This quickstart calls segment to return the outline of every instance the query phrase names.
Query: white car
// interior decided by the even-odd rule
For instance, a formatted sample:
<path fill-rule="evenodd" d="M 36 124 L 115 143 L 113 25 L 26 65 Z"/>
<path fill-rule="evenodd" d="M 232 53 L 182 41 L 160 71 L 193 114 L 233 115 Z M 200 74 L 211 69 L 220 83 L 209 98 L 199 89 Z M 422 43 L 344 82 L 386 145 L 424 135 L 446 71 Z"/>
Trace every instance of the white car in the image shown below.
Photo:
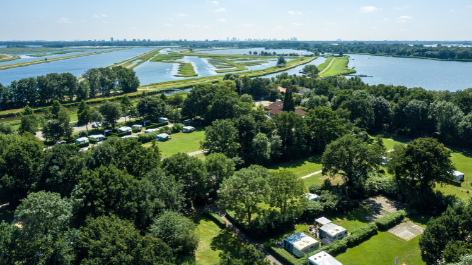
<path fill-rule="evenodd" d="M 102 124 L 100 123 L 96 123 L 91 126 L 94 128 L 98 128 L 102 126 Z"/>

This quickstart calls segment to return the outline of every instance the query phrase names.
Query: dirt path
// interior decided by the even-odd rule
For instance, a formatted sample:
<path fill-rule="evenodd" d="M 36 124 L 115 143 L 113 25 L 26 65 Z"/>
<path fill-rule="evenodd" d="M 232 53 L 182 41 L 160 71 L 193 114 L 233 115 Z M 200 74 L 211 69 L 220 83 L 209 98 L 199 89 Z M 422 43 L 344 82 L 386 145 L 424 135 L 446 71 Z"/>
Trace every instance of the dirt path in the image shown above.
<path fill-rule="evenodd" d="M 205 208 L 205 210 L 208 210 L 213 212 L 217 214 L 225 221 L 226 225 L 242 242 L 253 245 L 257 250 L 261 251 L 264 255 L 264 257 L 272 263 L 279 265 L 283 265 L 283 263 L 281 262 L 267 251 L 266 249 L 259 244 L 253 239 L 249 237 L 246 233 L 242 231 L 238 228 L 226 218 L 224 211 L 217 206 L 216 204 L 213 204 L 208 207 Z"/>
<path fill-rule="evenodd" d="M 319 73 L 317 74 L 320 75 L 327 71 L 332 65 L 336 59 L 337 58 L 333 58 L 333 59 L 328 66 Z"/>
<path fill-rule="evenodd" d="M 187 153 L 189 156 L 193 156 L 204 153 L 206 151 L 204 150 L 200 150 L 198 151 Z"/>
<path fill-rule="evenodd" d="M 322 170 L 317 171 L 315 172 L 302 177 L 299 179 L 303 179 L 308 178 L 314 175 L 322 173 Z"/>

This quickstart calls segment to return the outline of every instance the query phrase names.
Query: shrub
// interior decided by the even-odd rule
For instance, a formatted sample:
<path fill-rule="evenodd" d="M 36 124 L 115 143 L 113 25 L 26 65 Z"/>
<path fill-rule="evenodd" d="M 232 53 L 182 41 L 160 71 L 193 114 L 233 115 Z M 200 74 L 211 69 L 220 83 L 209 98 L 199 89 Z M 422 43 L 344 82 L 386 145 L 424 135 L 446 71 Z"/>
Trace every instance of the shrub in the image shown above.
<path fill-rule="evenodd" d="M 285 250 L 278 247 L 272 246 L 270 246 L 268 250 L 279 260 L 282 261 L 283 264 L 292 265 L 298 265 L 300 264 L 298 260 L 293 256 Z"/>
<path fill-rule="evenodd" d="M 158 132 L 152 132 L 154 133 L 150 133 L 140 134 L 138 137 L 138 141 L 142 143 L 146 143 L 156 139 L 156 134 L 157 136 Z"/>
<path fill-rule="evenodd" d="M 349 247 L 353 247 L 359 244 L 373 236 L 377 234 L 378 229 L 376 225 L 372 223 L 365 225 L 355 230 L 351 233 L 351 235 L 346 238 L 347 244 Z"/>
<path fill-rule="evenodd" d="M 309 201 L 306 205 L 305 211 L 304 212 L 303 217 L 310 218 L 314 218 L 318 216 L 323 212 L 324 208 L 322 203 L 318 201 Z"/>
<path fill-rule="evenodd" d="M 95 144 L 99 141 L 93 139 L 89 139 L 89 141 L 91 144 Z"/>
<path fill-rule="evenodd" d="M 220 216 L 213 212 L 205 210 L 203 213 L 203 214 L 211 219 L 222 229 L 225 229 L 226 227 L 226 223 Z"/>
<path fill-rule="evenodd" d="M 171 134 L 172 132 L 172 128 L 167 126 L 163 126 L 165 127 L 160 128 L 158 132 L 160 133 L 164 133 Z"/>
<path fill-rule="evenodd" d="M 132 128 L 132 132 L 134 133 L 138 133 L 142 131 L 142 129 Z"/>
<path fill-rule="evenodd" d="M 392 196 L 398 193 L 398 186 L 397 184 L 392 177 L 386 176 L 376 175 L 372 175 L 366 180 L 365 185 L 365 191 L 371 195 L 375 195 L 381 193 L 388 196 Z"/>
<path fill-rule="evenodd" d="M 379 230 L 386 230 L 402 221 L 406 215 L 406 213 L 403 209 L 399 211 L 395 212 L 387 215 L 383 217 L 376 219 L 375 222 Z"/>
<path fill-rule="evenodd" d="M 85 143 L 75 145 L 79 148 L 83 148 L 89 146 L 89 142 L 85 142 Z"/>
<path fill-rule="evenodd" d="M 348 246 L 347 245 L 347 238 L 345 238 L 338 240 L 334 241 L 330 246 L 329 244 L 329 252 L 331 255 L 335 255 L 346 251 Z"/>
<path fill-rule="evenodd" d="M 181 131 L 183 130 L 181 129 L 185 126 L 183 124 L 179 123 L 175 124 L 174 124 L 171 129 L 172 129 L 172 133 L 177 133 Z"/>

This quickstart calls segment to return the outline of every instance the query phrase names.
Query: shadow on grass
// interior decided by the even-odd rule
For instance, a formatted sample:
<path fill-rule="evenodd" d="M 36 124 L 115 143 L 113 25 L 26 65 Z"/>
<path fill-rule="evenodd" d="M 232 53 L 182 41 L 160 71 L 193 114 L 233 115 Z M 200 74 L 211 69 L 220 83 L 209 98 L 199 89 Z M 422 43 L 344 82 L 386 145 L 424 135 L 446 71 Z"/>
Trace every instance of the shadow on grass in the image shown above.
<path fill-rule="evenodd" d="M 421 225 L 422 225 L 426 226 L 428 222 L 429 222 L 432 217 L 433 216 L 425 215 L 415 215 L 411 216 L 408 216 L 408 218 L 412 221 Z"/>
<path fill-rule="evenodd" d="M 337 214 L 330 216 L 332 221 L 334 222 L 338 219 L 342 221 L 357 221 L 361 222 L 366 223 L 370 221 L 369 218 L 372 214 L 376 213 L 376 211 L 373 211 L 369 206 L 361 205 L 360 206 L 344 214 Z M 381 209 L 381 204 L 380 207 Z"/>
<path fill-rule="evenodd" d="M 303 158 L 287 162 L 283 162 L 278 164 L 269 166 L 268 168 L 277 170 L 283 168 L 289 169 L 290 168 L 296 168 L 301 166 L 308 162 L 310 163 L 321 164 L 321 155 L 315 155 L 307 158 Z"/>
<path fill-rule="evenodd" d="M 241 257 L 240 256 L 240 252 L 243 245 L 241 241 L 231 232 L 227 229 L 223 229 L 216 237 L 214 237 L 210 245 L 211 249 L 214 250 L 219 250 L 223 252 L 224 253 L 228 253 L 232 256 L 230 257 L 239 258 L 243 258 Z"/>

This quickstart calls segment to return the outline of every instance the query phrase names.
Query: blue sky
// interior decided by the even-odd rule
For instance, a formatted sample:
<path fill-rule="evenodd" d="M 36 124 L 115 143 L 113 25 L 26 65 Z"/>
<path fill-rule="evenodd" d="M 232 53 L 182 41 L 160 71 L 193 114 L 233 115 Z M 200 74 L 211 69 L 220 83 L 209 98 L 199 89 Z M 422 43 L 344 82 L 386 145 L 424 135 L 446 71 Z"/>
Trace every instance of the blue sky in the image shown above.
<path fill-rule="evenodd" d="M 79 1 L 61 0 L 29 0 L 11 1 L 1 0 L 0 33 L 0 40 L 61 40 L 116 39 L 182 39 L 193 40 L 237 38 L 242 39 L 250 38 L 254 39 L 271 38 L 284 39 L 295 37 L 302 40 L 472 40 L 472 0 L 438 1 L 436 0 L 400 1 L 334 1 L 302 0 L 281 1 L 257 0 L 181 0 L 174 1 L 150 0 L 83 0 Z"/>

